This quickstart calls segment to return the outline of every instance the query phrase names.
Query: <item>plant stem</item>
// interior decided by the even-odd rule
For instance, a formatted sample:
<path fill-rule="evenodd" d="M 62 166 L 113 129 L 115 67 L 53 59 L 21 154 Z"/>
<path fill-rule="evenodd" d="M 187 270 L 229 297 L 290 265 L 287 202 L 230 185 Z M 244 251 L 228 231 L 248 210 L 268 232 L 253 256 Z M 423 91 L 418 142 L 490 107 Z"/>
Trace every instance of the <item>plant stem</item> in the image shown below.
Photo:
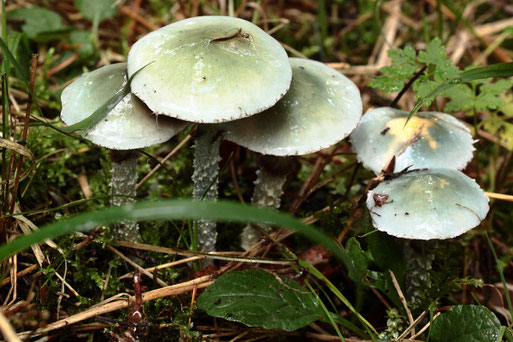
<path fill-rule="evenodd" d="M 202 125 L 199 129 L 199 135 L 194 144 L 195 152 L 194 165 L 194 170 L 192 178 L 194 184 L 193 197 L 196 201 L 205 199 L 212 200 L 216 200 L 218 196 L 218 181 L 217 179 L 219 171 L 219 151 L 221 139 L 218 135 L 218 130 L 212 125 Z M 216 222 L 205 220 L 199 220 L 197 223 L 197 241 L 199 250 L 203 250 L 208 253 L 214 251 L 217 237 Z"/>
<path fill-rule="evenodd" d="M 138 153 L 134 151 L 116 150 L 112 150 L 110 154 L 112 162 L 111 177 L 111 192 L 112 196 L 111 201 L 111 206 L 119 206 L 130 203 L 136 203 L 137 165 Z M 140 242 L 141 238 L 140 235 L 138 222 L 126 220 L 114 226 L 114 235 L 116 239 L 131 242 Z"/>

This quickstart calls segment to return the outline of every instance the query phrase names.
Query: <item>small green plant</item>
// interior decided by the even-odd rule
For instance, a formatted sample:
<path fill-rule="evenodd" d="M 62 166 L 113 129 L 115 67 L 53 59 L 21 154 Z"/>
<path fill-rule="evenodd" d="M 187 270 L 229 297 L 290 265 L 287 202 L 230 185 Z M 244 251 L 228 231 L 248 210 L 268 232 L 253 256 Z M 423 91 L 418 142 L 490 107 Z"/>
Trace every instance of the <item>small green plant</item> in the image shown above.
<path fill-rule="evenodd" d="M 389 93 L 399 92 L 403 88 L 406 81 L 414 78 L 418 72 L 418 78 L 413 82 L 412 87 L 418 99 L 428 96 L 433 90 L 444 82 L 458 76 L 462 72 L 459 68 L 453 65 L 451 61 L 446 59 L 447 55 L 445 48 L 440 39 L 436 38 L 427 44 L 425 51 L 416 52 L 410 45 L 402 49 L 392 49 L 387 53 L 392 60 L 392 65 L 381 68 L 382 76 L 379 76 L 369 84 L 370 87 L 377 88 Z M 426 105 L 431 104 L 428 101 Z"/>

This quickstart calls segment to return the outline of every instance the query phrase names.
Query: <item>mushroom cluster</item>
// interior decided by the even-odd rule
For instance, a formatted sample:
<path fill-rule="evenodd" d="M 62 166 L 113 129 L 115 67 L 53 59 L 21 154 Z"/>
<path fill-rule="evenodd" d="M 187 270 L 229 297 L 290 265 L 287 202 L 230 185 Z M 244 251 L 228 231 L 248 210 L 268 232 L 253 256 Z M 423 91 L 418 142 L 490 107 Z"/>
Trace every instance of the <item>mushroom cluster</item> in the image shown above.
<path fill-rule="evenodd" d="M 127 63 L 105 68 L 116 69 L 119 78 L 126 82 L 125 68 L 131 79 L 129 100 L 124 99 L 117 105 L 127 107 L 128 100 L 144 109 L 147 118 L 153 117 L 153 131 L 142 134 L 148 137 L 155 136 L 157 130 L 164 130 L 164 125 L 156 121 L 156 114 L 198 124 L 195 152 L 193 181 L 194 185 L 193 196 L 196 200 L 217 198 L 217 184 L 220 140 L 224 137 L 254 151 L 280 157 L 316 152 L 345 138 L 356 126 L 362 114 L 362 104 L 357 87 L 343 75 L 321 63 L 293 58 L 289 59 L 285 51 L 277 41 L 254 24 L 238 18 L 215 16 L 206 16 L 182 20 L 147 34 L 133 45 L 129 53 Z M 70 125 L 88 115 L 111 95 L 116 87 L 107 84 L 111 78 L 103 69 L 85 75 L 67 88 L 63 94 L 63 121 Z M 285 172 L 277 178 L 263 170 L 259 170 L 253 203 L 279 208 Z M 215 223 L 200 220 L 197 224 L 197 246 L 207 252 L 214 250 L 216 239 Z M 112 121 L 110 112 L 105 120 L 81 134 L 95 142 L 111 140 L 105 137 L 94 140 L 96 130 L 106 131 L 105 125 Z M 175 120 L 176 129 L 169 131 L 169 135 L 155 140 L 160 143 L 175 134 L 185 124 Z M 120 133 L 115 131 L 122 126 L 118 123 L 111 126 L 106 134 L 113 136 Z M 134 108 L 123 113 L 126 120 L 136 113 Z M 70 119 L 69 113 L 80 113 L 78 118 Z M 141 148 L 150 144 L 133 145 L 129 148 Z M 90 97 L 97 99 L 94 106 L 89 101 Z M 98 74 L 100 79 L 90 79 L 93 74 Z M 133 183 L 133 179 L 122 181 L 126 184 Z M 118 149 L 124 147 L 101 145 Z M 268 200 L 262 200 L 261 195 L 268 196 Z"/>
<path fill-rule="evenodd" d="M 408 120 L 408 112 L 386 107 L 371 110 L 366 113 L 350 138 L 358 159 L 364 166 L 377 174 L 380 183 L 367 193 L 367 205 L 374 225 L 377 229 L 402 238 L 427 240 L 453 238 L 477 226 L 485 218 L 489 208 L 488 199 L 475 181 L 459 171 L 465 167 L 472 158 L 473 140 L 469 129 L 461 122 L 448 114 L 435 112 L 422 112 Z"/>

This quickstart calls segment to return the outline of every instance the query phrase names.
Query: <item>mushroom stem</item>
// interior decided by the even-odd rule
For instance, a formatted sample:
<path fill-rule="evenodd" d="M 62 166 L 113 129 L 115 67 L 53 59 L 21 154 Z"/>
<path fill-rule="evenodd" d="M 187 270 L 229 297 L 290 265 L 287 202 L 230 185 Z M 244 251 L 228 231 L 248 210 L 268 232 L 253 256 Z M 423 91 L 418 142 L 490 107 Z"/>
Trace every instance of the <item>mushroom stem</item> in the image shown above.
<path fill-rule="evenodd" d="M 281 175 L 275 176 L 268 173 L 261 169 L 256 171 L 257 177 L 254 183 L 254 189 L 251 201 L 252 204 L 258 206 L 279 209 L 281 202 L 281 197 L 283 193 L 283 186 L 286 180 L 286 175 Z M 256 243 L 262 234 L 251 224 L 248 224 L 243 230 L 241 234 L 241 247 L 246 250 Z M 266 225 L 261 225 L 261 228 L 268 232 L 271 232 L 271 227 Z"/>
<path fill-rule="evenodd" d="M 257 177 L 254 183 L 254 188 L 251 201 L 253 205 L 275 209 L 279 209 L 281 204 L 281 197 L 283 194 L 283 187 L 286 181 L 288 175 L 291 171 L 293 167 L 292 158 L 261 155 L 258 161 L 260 168 L 256 171 Z M 252 225 L 248 224 L 243 230 L 241 234 L 241 247 L 246 250 L 256 243 L 262 234 Z M 262 225 L 261 228 L 268 232 L 272 231 L 270 226 Z"/>
<path fill-rule="evenodd" d="M 130 203 L 136 203 L 137 165 L 138 153 L 130 150 L 111 150 L 110 157 L 112 162 L 111 177 L 111 192 L 112 196 L 111 201 L 111 206 L 119 206 Z M 140 235 L 138 222 L 126 220 L 114 226 L 114 235 L 116 239 L 132 242 L 140 242 L 141 238 Z"/>
<path fill-rule="evenodd" d="M 216 200 L 218 196 L 218 188 L 219 158 L 219 151 L 221 139 L 218 135 L 218 130 L 212 125 L 200 126 L 199 135 L 194 144 L 195 152 L 194 165 L 194 170 L 192 178 L 194 184 L 193 195 L 193 199 L 200 200 L 206 199 L 211 200 Z M 208 252 L 214 251 L 217 237 L 216 222 L 205 220 L 199 220 L 197 223 L 197 235 L 198 249 Z"/>

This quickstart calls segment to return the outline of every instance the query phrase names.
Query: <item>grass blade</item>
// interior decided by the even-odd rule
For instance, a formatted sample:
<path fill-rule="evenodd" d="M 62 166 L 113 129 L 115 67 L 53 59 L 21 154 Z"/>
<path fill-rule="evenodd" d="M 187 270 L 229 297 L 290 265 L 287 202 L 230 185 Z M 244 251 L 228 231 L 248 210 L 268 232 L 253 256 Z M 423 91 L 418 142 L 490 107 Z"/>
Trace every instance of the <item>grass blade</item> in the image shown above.
<path fill-rule="evenodd" d="M 305 224 L 293 217 L 267 208 L 253 207 L 232 202 L 222 201 L 214 202 L 186 200 L 163 200 L 161 201 L 148 201 L 117 207 L 112 207 L 105 210 L 91 212 L 50 224 L 31 234 L 16 239 L 9 243 L 0 246 L 0 260 L 4 260 L 11 255 L 28 248 L 32 245 L 75 231 L 89 230 L 101 225 L 107 225 L 124 220 L 132 220 L 136 221 L 145 220 L 201 219 L 240 222 L 248 222 L 272 225 L 289 228 L 317 243 L 321 244 L 332 252 L 341 260 L 345 257 L 340 247 L 333 239 L 311 226 Z"/>
<path fill-rule="evenodd" d="M 0 39 L 0 47 L 4 55 L 14 67 L 19 76 L 24 82 L 28 90 L 28 83 L 29 77 L 26 73 L 24 69 L 22 68 L 21 67 L 9 49 L 5 41 L 1 38 Z"/>

